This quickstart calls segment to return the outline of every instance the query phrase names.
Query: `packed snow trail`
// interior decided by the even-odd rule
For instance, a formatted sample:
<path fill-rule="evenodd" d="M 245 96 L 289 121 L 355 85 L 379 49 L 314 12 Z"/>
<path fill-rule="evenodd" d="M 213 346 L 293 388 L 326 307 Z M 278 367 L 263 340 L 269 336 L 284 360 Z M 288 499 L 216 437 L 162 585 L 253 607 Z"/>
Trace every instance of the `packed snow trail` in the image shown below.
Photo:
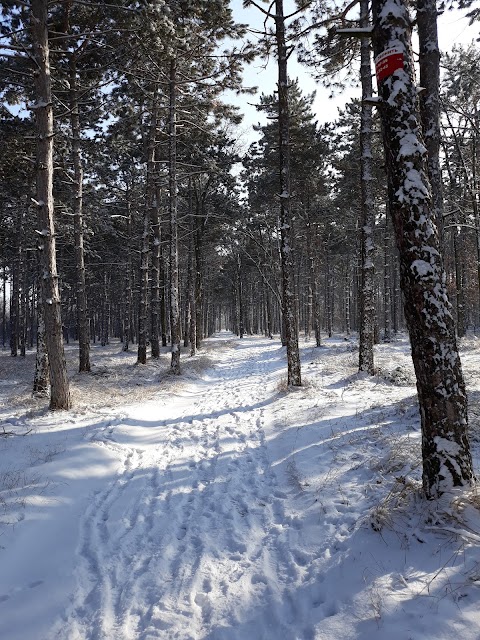
<path fill-rule="evenodd" d="M 382 373 L 374 377 L 358 374 L 355 345 L 334 337 L 323 349 L 302 345 L 305 386 L 284 392 L 285 352 L 278 342 L 256 337 L 237 340 L 225 333 L 205 342 L 207 355 L 214 353 L 215 365 L 206 370 L 204 356 L 185 361 L 185 375 L 157 377 L 163 362 L 135 368 L 133 353 L 127 356 L 114 345 L 98 359 L 107 381 L 94 375 L 80 379 L 97 402 L 67 413 L 4 411 L 10 428 L 33 429 L 28 437 L 0 441 L 0 481 L 16 479 L 13 492 L 0 491 L 0 514 L 15 526 L 3 527 L 0 543 L 0 640 L 325 640 L 479 640 L 480 620 L 478 609 L 480 512 L 465 499 L 456 506 L 427 504 L 418 497 L 421 484 L 419 419 L 407 342 L 377 347 Z"/>
<path fill-rule="evenodd" d="M 264 409 L 273 391 L 265 384 L 269 369 L 265 348 L 278 353 L 279 346 L 263 341 L 238 346 L 233 363 L 231 350 L 218 352 L 218 365 L 204 378 L 202 391 L 196 387 L 163 400 L 163 406 L 153 402 L 90 436 L 93 444 L 110 449 L 122 459 L 122 467 L 115 480 L 94 496 L 81 523 L 76 587 L 72 606 L 56 629 L 56 638 L 90 640 L 171 638 L 181 640 L 205 638 L 311 638 L 311 629 L 302 629 L 289 588 L 299 575 L 298 562 L 288 548 L 289 527 L 298 528 L 300 523 L 285 514 L 285 494 L 278 490 L 275 474 L 271 470 L 263 429 Z"/>

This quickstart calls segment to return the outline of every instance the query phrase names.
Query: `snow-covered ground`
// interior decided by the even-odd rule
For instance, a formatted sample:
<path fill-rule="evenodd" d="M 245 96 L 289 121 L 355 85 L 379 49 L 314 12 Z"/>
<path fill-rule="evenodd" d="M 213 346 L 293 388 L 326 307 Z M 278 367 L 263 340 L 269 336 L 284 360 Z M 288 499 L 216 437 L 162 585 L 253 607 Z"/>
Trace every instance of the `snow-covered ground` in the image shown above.
<path fill-rule="evenodd" d="M 478 640 L 480 636 L 480 495 L 460 496 L 455 501 L 427 504 L 420 499 L 420 435 L 413 373 L 406 340 L 376 347 L 377 376 L 370 378 L 358 374 L 355 343 L 338 338 L 326 341 L 321 349 L 302 343 L 304 387 L 288 391 L 285 384 L 285 354 L 278 341 L 255 337 L 239 340 L 223 332 L 207 341 L 199 357 L 183 357 L 184 369 L 180 379 L 168 374 L 168 355 L 143 367 L 135 366 L 135 354 L 122 354 L 120 344 L 92 348 L 93 374 L 76 375 L 76 347 L 67 347 L 75 408 L 70 412 L 48 413 L 44 402 L 29 397 L 34 354 L 22 359 L 0 354 L 0 428 L 19 435 L 0 438 L 0 638 L 4 640 L 337 640 Z M 471 402 L 472 443 L 478 471 L 479 444 L 480 342 L 472 337 L 463 343 L 462 356 Z"/>

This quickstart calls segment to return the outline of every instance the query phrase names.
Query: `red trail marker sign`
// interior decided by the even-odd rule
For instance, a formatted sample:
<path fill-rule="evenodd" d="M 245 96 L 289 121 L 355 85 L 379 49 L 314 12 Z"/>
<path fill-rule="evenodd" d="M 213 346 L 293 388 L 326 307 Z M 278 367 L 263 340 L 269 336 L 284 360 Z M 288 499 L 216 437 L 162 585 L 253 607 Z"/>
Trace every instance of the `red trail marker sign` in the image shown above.
<path fill-rule="evenodd" d="M 392 75 L 395 70 L 403 68 L 403 61 L 404 63 L 403 52 L 397 47 L 390 47 L 384 51 L 375 58 L 375 66 L 377 82 L 380 82 L 391 75 Z"/>

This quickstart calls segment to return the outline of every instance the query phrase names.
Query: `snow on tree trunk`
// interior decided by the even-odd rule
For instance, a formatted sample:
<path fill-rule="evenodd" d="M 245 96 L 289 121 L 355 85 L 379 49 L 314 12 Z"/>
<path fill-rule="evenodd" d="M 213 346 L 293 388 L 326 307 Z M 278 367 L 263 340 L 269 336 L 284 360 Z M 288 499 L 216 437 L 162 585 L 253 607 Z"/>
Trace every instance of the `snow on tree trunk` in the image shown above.
<path fill-rule="evenodd" d="M 177 198 L 176 135 L 176 60 L 172 59 L 170 63 L 169 86 L 169 215 L 170 237 L 170 306 L 171 328 L 171 369 L 174 374 L 180 374 L 180 342 L 181 338 L 180 323 L 179 290 L 179 268 L 178 245 Z"/>
<path fill-rule="evenodd" d="M 437 18 L 437 0 L 417 0 L 417 21 L 419 44 L 419 55 L 420 85 L 425 90 L 420 93 L 420 105 L 424 140 L 428 153 L 428 173 L 432 191 L 433 218 L 439 232 L 441 240 L 443 233 L 443 198 L 442 181 L 439 154 L 441 136 L 440 129 L 440 99 L 439 95 L 440 79 L 440 53 L 438 41 Z M 442 243 L 440 239 L 440 248 Z"/>
<path fill-rule="evenodd" d="M 289 135 L 289 110 L 288 99 L 287 50 L 285 34 L 285 26 L 283 10 L 283 0 L 275 0 L 275 18 L 278 66 L 278 110 L 279 136 L 280 232 L 280 248 L 282 272 L 282 306 L 286 348 L 287 352 L 287 381 L 289 386 L 301 386 L 301 372 L 296 315 L 293 250 L 292 242 L 293 236 L 291 227 L 292 219 L 290 207 L 290 158 Z"/>
<path fill-rule="evenodd" d="M 80 125 L 77 80 L 76 60 L 73 55 L 70 61 L 70 122 L 72 134 L 72 151 L 74 171 L 74 231 L 76 274 L 76 294 L 79 349 L 79 372 L 90 372 L 90 347 L 89 324 L 87 305 L 85 272 L 82 209 L 83 209 L 83 172 L 80 143 Z"/>
<path fill-rule="evenodd" d="M 37 102 L 35 106 L 37 138 L 37 157 L 36 161 L 38 217 L 41 251 L 41 267 L 42 295 L 45 323 L 45 337 L 50 369 L 50 409 L 55 410 L 69 409 L 71 405 L 62 334 L 61 308 L 56 261 L 53 190 L 53 116 L 47 23 L 47 0 L 31 0 L 31 23 L 33 58 L 35 63 L 34 76 L 35 93 Z"/>
<path fill-rule="evenodd" d="M 374 263 L 375 254 L 374 235 L 375 217 L 372 176 L 372 130 L 373 126 L 372 107 L 366 100 L 372 96 L 372 79 L 370 45 L 369 39 L 361 38 L 361 78 L 362 94 L 360 135 L 361 169 L 361 249 L 362 255 L 360 309 L 359 354 L 359 370 L 374 375 L 374 369 L 375 297 L 375 274 Z M 360 27 L 369 27 L 369 0 L 361 0 L 361 9 Z"/>
<path fill-rule="evenodd" d="M 410 336 L 413 363 L 415 368 L 422 429 L 423 484 L 426 497 L 432 499 L 457 487 L 469 487 L 474 481 L 471 456 L 467 435 L 468 422 L 466 393 L 456 341 L 454 323 L 447 295 L 446 282 L 433 215 L 433 210 L 427 173 L 427 152 L 423 143 L 414 74 L 411 41 L 410 18 L 403 0 L 374 0 L 372 5 L 374 25 L 374 47 L 376 58 L 385 151 L 390 212 L 393 220 L 400 260 L 400 275 L 405 315 Z M 385 74 L 385 65 L 378 64 L 380 54 L 389 56 L 387 52 L 394 55 Z"/>

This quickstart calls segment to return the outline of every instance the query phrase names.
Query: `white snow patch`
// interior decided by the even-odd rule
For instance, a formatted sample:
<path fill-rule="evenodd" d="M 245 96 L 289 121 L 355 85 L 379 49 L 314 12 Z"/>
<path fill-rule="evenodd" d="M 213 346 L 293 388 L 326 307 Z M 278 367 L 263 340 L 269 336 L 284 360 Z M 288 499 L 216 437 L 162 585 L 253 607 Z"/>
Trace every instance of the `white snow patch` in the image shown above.
<path fill-rule="evenodd" d="M 431 263 L 427 262 L 423 260 L 414 260 L 411 265 L 411 269 L 414 273 L 423 278 L 426 277 L 431 277 L 434 273 L 434 269 Z"/>

